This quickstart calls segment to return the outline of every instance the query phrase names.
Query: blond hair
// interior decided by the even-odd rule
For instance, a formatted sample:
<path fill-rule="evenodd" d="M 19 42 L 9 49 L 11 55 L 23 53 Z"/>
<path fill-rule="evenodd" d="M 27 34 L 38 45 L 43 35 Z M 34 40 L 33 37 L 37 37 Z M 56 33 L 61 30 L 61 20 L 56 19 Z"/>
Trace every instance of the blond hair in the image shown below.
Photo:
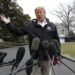
<path fill-rule="evenodd" d="M 38 10 L 43 10 L 46 14 L 45 8 L 41 6 L 35 8 L 35 12 Z"/>

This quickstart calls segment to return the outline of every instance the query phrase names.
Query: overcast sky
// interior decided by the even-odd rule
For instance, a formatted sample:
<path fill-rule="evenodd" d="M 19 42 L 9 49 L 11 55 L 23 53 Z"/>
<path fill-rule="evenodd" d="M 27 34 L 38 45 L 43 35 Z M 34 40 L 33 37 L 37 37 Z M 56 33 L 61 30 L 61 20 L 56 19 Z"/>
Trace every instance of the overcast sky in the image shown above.
<path fill-rule="evenodd" d="M 46 11 L 46 17 L 47 17 L 53 22 L 60 22 L 60 20 L 55 16 L 50 14 L 52 13 L 49 12 L 52 12 L 59 7 L 60 2 L 61 3 L 65 4 L 63 3 L 68 4 L 70 4 L 74 1 L 72 0 L 17 0 L 17 3 L 22 7 L 25 14 L 29 14 L 32 19 L 36 17 L 35 16 L 34 10 L 37 6 L 41 6 L 45 7 Z"/>

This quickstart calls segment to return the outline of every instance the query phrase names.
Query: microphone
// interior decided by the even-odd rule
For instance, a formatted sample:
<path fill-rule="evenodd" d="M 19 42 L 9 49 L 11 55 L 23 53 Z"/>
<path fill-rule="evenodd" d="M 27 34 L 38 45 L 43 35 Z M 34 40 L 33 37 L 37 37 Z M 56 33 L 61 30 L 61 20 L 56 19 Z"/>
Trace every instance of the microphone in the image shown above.
<path fill-rule="evenodd" d="M 46 40 L 42 42 L 42 45 L 45 50 L 45 52 L 47 56 L 47 59 L 49 59 L 51 67 L 52 66 L 53 71 L 55 75 L 55 73 L 53 68 L 53 64 L 55 65 L 56 64 L 58 63 L 57 57 L 58 57 L 58 49 L 56 43 L 54 41 L 49 42 L 49 41 Z M 51 61 L 53 59 L 53 56 L 54 56 L 54 62 L 53 63 Z M 57 43 L 58 44 L 58 43 Z M 45 54 L 44 55 L 45 55 Z M 46 57 L 46 56 L 45 56 Z M 59 59 L 60 59 L 60 58 Z"/>
<path fill-rule="evenodd" d="M 49 58 L 50 63 L 49 64 L 52 68 L 54 75 L 55 75 L 55 70 L 54 72 L 53 64 L 51 60 L 51 52 L 53 52 L 48 50 L 51 48 L 51 43 L 48 43 L 50 42 L 46 40 L 42 42 L 42 46 L 44 47 L 47 58 L 48 60 Z"/>
<path fill-rule="evenodd" d="M 32 53 L 31 60 L 32 60 L 38 57 L 38 54 L 37 53 L 39 49 L 40 43 L 40 39 L 38 37 L 34 37 L 36 38 L 33 38 L 31 48 Z"/>
<path fill-rule="evenodd" d="M 50 44 L 47 40 L 46 40 L 42 42 L 42 46 L 45 48 L 49 48 Z"/>
<path fill-rule="evenodd" d="M 52 58 L 52 57 L 54 55 L 54 56 L 59 57 L 59 52 L 57 47 L 54 41 L 53 41 L 49 43 L 49 41 L 46 40 L 42 42 L 42 45 L 44 49 L 43 50 L 45 50 L 45 51 L 43 51 L 44 52 L 44 55 L 45 55 L 46 51 L 48 52 L 49 55 Z M 45 56 L 46 57 L 46 56 Z"/>
<path fill-rule="evenodd" d="M 40 43 L 40 39 L 38 37 L 34 37 L 36 38 L 33 38 L 31 46 L 32 54 L 31 58 L 26 62 L 26 67 L 26 71 L 27 75 L 30 75 L 32 71 L 32 66 L 29 65 L 32 65 L 33 63 L 33 58 L 34 60 L 37 56 L 36 52 L 38 51 Z M 27 68 L 27 66 L 31 66 L 28 68 Z"/>
<path fill-rule="evenodd" d="M 16 62 L 19 63 L 20 63 L 25 53 L 25 48 L 24 47 L 20 47 L 17 52 L 16 57 Z"/>
<path fill-rule="evenodd" d="M 55 51 L 55 55 L 57 55 L 58 57 L 59 51 L 55 43 L 56 42 L 52 42 L 51 45 L 51 49 Z"/>
<path fill-rule="evenodd" d="M 36 51 L 39 49 L 40 41 L 41 40 L 37 37 L 35 37 L 34 39 L 33 37 L 31 48 L 31 50 Z"/>
<path fill-rule="evenodd" d="M 4 58 L 8 55 L 7 54 L 6 52 L 0 52 L 0 63 L 3 63 Z"/>
<path fill-rule="evenodd" d="M 17 68 L 19 64 L 23 58 L 25 53 L 25 48 L 24 47 L 20 47 L 17 52 L 15 62 L 13 66 L 12 67 L 11 71 L 15 69 L 13 68 Z"/>

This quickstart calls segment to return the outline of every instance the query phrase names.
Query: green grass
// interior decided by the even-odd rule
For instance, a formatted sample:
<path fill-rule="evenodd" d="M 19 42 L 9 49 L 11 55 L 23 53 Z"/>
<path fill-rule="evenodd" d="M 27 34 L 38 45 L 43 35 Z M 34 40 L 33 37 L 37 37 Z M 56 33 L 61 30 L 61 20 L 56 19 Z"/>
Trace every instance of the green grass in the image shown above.
<path fill-rule="evenodd" d="M 61 45 L 62 54 L 69 55 L 73 57 L 75 57 L 75 42 L 71 42 L 67 43 Z"/>

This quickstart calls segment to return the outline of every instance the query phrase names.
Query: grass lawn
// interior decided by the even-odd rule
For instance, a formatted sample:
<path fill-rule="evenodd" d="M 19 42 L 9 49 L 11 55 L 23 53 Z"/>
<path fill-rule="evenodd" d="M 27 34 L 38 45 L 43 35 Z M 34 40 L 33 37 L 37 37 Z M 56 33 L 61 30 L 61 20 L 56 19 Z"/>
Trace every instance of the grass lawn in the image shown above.
<path fill-rule="evenodd" d="M 61 45 L 62 54 L 69 55 L 73 57 L 75 57 L 75 42 L 69 42 Z"/>

